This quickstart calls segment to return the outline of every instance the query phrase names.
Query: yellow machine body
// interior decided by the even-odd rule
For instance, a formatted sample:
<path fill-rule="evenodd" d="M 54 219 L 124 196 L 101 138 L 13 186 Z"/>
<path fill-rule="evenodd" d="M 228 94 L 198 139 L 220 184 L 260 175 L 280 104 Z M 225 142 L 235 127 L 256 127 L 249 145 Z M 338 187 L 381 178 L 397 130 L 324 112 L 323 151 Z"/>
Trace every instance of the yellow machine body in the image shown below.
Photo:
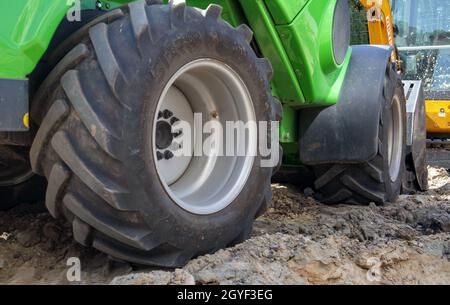
<path fill-rule="evenodd" d="M 395 38 L 394 23 L 390 2 L 389 0 L 360 0 L 361 5 L 366 9 L 367 13 L 369 38 L 371 44 L 390 45 L 395 48 Z M 434 99 L 427 99 L 425 102 L 427 118 L 427 132 L 434 135 L 439 134 L 450 134 L 450 100 Z M 402 65 L 399 54 L 395 50 L 392 55 L 392 62 L 397 62 L 399 67 Z"/>
<path fill-rule="evenodd" d="M 433 134 L 450 134 L 450 100 L 426 100 L 427 125 L 427 132 Z"/>

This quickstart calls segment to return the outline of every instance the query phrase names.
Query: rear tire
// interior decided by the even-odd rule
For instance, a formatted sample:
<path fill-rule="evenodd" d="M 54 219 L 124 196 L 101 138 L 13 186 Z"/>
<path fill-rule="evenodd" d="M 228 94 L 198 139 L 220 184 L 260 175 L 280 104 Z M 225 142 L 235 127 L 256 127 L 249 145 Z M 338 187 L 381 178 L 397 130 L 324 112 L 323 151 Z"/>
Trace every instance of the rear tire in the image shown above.
<path fill-rule="evenodd" d="M 245 26 L 235 29 L 220 19 L 221 8 L 212 4 L 205 12 L 187 6 L 183 3 L 164 5 L 148 5 L 140 0 L 118 10 L 122 17 L 92 25 L 87 33 L 56 67 L 37 94 L 43 99 L 33 101 L 34 113 L 43 118 L 31 151 L 31 162 L 34 170 L 48 177 L 46 204 L 53 217 L 65 216 L 72 224 L 74 237 L 79 243 L 96 248 L 115 258 L 141 264 L 169 267 L 183 266 L 191 257 L 214 251 L 249 237 L 255 216 L 267 207 L 271 197 L 270 180 L 274 169 L 260 167 L 260 157 L 256 156 L 247 179 L 242 179 L 242 188 L 227 205 L 202 213 L 182 207 L 172 196 L 175 191 L 167 187 L 156 166 L 160 156 L 154 152 L 154 129 L 160 117 L 159 101 L 172 77 L 188 64 L 204 58 L 210 58 L 222 63 L 237 74 L 248 90 L 257 121 L 270 121 L 280 116 L 280 105 L 271 95 L 269 83 L 272 72 L 269 62 L 256 56 L 249 43 L 252 37 L 251 31 Z M 181 85 L 176 88 L 189 100 L 189 91 Z M 204 192 L 211 195 L 214 187 Z M 167 115 L 167 122 L 171 121 L 172 115 Z M 168 144 L 162 141 L 158 147 Z M 217 186 L 226 181 L 225 177 Z"/>
<path fill-rule="evenodd" d="M 0 145 L 0 210 L 6 210 L 11 208 L 18 204 L 32 203 L 43 200 L 45 192 L 45 179 L 42 178 L 33 174 L 30 166 L 28 154 L 29 148 L 20 146 Z"/>
<path fill-rule="evenodd" d="M 392 65 L 389 64 L 386 71 L 381 117 L 379 124 L 379 145 L 377 155 L 369 161 L 359 164 L 328 164 L 313 167 L 316 175 L 315 186 L 317 193 L 317 199 L 326 204 L 348 203 L 355 204 L 368 204 L 372 202 L 380 204 L 388 202 L 395 202 L 400 194 L 405 164 L 406 132 L 406 102 L 403 90 L 403 86 Z"/>

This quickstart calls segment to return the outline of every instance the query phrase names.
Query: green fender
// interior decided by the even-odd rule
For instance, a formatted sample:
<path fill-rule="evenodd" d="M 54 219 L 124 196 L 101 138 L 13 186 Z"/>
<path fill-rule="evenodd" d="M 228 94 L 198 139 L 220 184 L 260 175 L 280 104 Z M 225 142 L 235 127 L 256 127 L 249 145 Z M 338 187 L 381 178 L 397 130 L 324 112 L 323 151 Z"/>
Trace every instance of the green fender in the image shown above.
<path fill-rule="evenodd" d="M 16 0 L 12 1 L 0 1 L 0 70 L 0 78 L 19 79 L 25 79 L 27 75 L 31 73 L 42 56 L 45 52 L 58 26 L 69 10 L 75 4 L 74 0 Z M 80 5 L 80 9 L 95 9 L 96 5 L 96 0 L 81 0 Z M 105 5 L 111 8 L 132 1 L 128 0 L 117 0 L 113 1 L 103 1 Z"/>

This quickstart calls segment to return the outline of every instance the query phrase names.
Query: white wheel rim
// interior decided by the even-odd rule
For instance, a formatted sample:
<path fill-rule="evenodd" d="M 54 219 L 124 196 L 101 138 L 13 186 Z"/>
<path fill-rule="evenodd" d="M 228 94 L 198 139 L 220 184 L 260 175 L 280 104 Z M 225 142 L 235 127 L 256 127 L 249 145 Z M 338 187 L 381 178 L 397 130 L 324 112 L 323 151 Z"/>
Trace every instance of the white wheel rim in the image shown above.
<path fill-rule="evenodd" d="M 403 146 L 403 121 L 401 107 L 401 103 L 398 97 L 395 96 L 393 101 L 392 108 L 392 121 L 388 130 L 388 153 L 389 171 L 390 177 L 392 182 L 396 181 L 400 173 L 402 156 Z"/>
<path fill-rule="evenodd" d="M 244 139 L 236 137 L 234 146 L 245 146 L 245 156 L 194 156 L 193 149 L 190 156 L 173 156 L 167 159 L 166 150 L 177 149 L 177 138 L 172 139 L 171 144 L 165 148 L 168 144 L 166 123 L 171 124 L 171 120 L 178 120 L 185 121 L 194 127 L 194 113 L 202 113 L 203 123 L 212 120 L 219 121 L 225 129 L 227 121 L 257 122 L 251 97 L 245 84 L 236 72 L 224 63 L 211 59 L 199 59 L 185 65 L 174 74 L 164 89 L 159 100 L 154 122 L 152 143 L 155 163 L 159 179 L 169 196 L 178 206 L 191 213 L 201 215 L 207 215 L 219 212 L 231 204 L 242 191 L 248 179 L 254 163 L 257 140 L 257 131 L 249 128 Z M 203 144 L 203 139 L 193 136 L 192 141 L 192 148 Z M 197 130 L 192 127 L 192 136 L 197 134 Z M 220 147 L 226 152 L 226 143 Z"/>

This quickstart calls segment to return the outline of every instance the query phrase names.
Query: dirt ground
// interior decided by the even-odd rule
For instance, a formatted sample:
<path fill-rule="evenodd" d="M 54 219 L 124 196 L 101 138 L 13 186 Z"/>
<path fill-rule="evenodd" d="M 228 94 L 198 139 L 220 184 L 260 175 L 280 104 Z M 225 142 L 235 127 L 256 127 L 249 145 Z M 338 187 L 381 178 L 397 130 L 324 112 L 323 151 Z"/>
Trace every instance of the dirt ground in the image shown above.
<path fill-rule="evenodd" d="M 401 197 L 398 203 L 379 207 L 372 204 L 366 207 L 343 205 L 329 207 L 318 203 L 298 190 L 284 185 L 273 185 L 274 196 L 272 208 L 255 223 L 253 237 L 243 244 L 192 260 L 183 269 L 173 270 L 140 269 L 124 263 L 112 261 L 106 256 L 94 250 L 82 248 L 73 241 L 69 228 L 62 222 L 53 220 L 42 205 L 20 206 L 11 211 L 0 213 L 0 284 L 67 284 L 67 260 L 71 257 L 79 257 L 81 262 L 81 284 L 315 284 L 450 284 L 450 179 L 444 169 L 430 168 L 429 178 L 431 190 L 425 193 Z"/>

